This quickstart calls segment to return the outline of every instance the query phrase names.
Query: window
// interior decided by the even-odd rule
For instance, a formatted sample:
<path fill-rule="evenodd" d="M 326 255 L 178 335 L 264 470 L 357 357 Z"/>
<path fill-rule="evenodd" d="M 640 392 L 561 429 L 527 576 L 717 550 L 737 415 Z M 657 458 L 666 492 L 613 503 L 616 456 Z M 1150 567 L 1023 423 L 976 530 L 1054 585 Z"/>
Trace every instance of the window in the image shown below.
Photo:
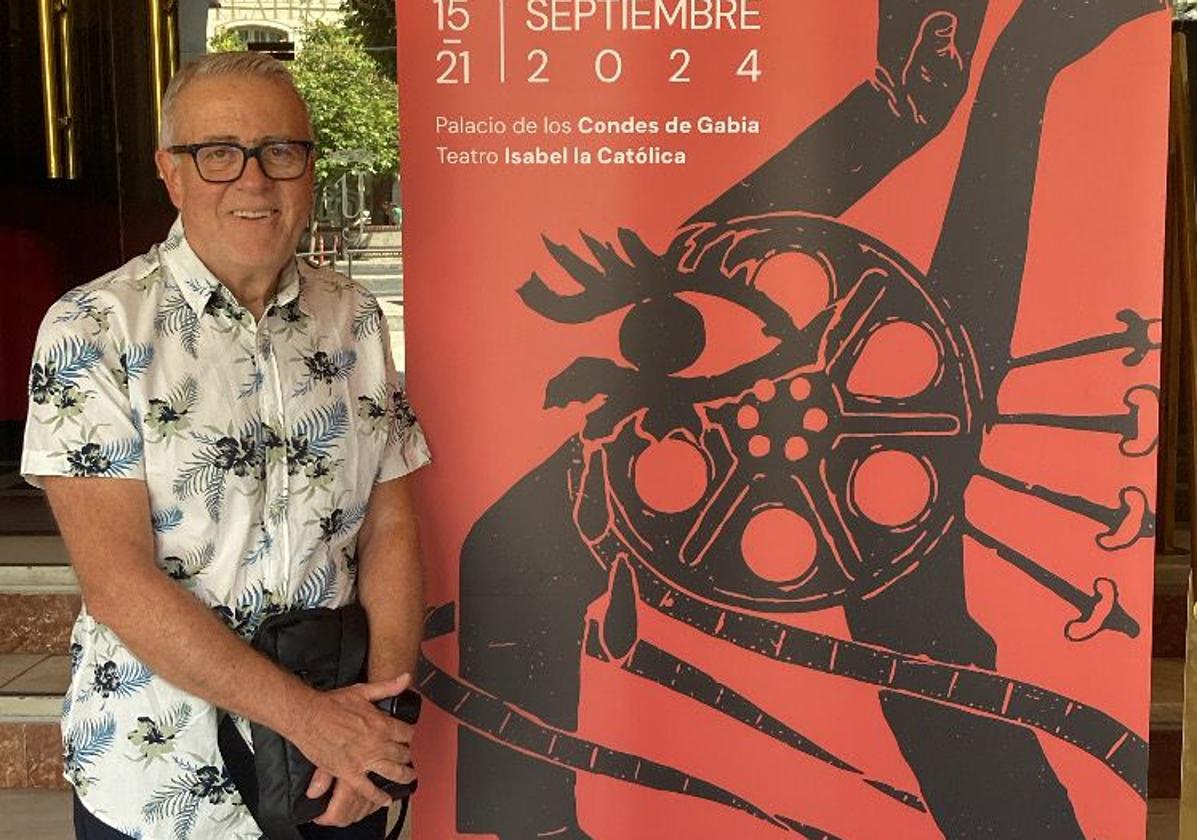
<path fill-rule="evenodd" d="M 241 38 L 246 45 L 255 44 L 266 44 L 286 42 L 292 40 L 288 32 L 282 28 L 264 25 L 232 26 L 232 31 Z"/>

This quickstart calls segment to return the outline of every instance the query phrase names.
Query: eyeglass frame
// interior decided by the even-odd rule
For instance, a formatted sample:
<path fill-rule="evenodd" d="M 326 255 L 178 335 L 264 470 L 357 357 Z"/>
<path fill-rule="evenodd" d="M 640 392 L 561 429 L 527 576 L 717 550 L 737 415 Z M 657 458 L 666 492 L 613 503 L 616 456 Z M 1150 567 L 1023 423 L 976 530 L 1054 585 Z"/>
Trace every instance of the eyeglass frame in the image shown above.
<path fill-rule="evenodd" d="M 263 176 L 273 181 L 290 181 L 302 178 L 308 168 L 316 142 L 309 140 L 278 139 L 264 142 L 252 147 L 247 147 L 232 141 L 208 141 L 199 143 L 174 145 L 165 148 L 166 152 L 173 154 L 189 154 L 200 178 L 207 183 L 233 183 L 243 176 L 250 159 L 256 159 Z M 204 149 L 223 146 L 239 149 L 242 155 L 242 165 L 236 176 L 226 179 L 211 179 L 203 175 L 197 159 L 198 153 Z M 268 147 L 281 144 L 300 145 L 305 149 L 306 156 L 303 167 L 296 175 L 288 177 L 276 177 L 269 174 L 262 161 L 261 152 Z"/>

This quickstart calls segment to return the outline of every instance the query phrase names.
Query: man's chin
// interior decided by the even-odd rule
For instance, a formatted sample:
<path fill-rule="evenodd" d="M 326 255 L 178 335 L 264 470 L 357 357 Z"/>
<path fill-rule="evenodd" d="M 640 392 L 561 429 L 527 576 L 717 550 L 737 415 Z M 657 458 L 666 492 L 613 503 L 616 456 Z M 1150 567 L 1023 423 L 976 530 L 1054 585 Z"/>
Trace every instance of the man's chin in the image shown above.
<path fill-rule="evenodd" d="M 295 253 L 297 241 L 297 237 L 293 238 L 280 230 L 262 231 L 256 234 L 230 236 L 227 242 L 230 257 L 241 262 L 257 265 L 282 264 Z"/>

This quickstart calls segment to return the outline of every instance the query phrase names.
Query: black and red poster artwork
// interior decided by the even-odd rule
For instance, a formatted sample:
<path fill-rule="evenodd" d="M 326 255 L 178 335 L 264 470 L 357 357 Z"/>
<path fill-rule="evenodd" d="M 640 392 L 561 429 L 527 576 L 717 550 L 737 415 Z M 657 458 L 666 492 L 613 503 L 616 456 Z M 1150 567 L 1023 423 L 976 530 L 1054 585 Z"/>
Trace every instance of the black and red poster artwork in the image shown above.
<path fill-rule="evenodd" d="M 1159 0 L 403 0 L 398 6 L 409 390 L 436 459 L 418 480 L 431 612 L 419 685 L 427 700 L 416 749 L 423 791 L 414 808 L 416 838 L 600 840 L 768 838 L 1131 838 L 1144 836 L 1169 20 Z"/>

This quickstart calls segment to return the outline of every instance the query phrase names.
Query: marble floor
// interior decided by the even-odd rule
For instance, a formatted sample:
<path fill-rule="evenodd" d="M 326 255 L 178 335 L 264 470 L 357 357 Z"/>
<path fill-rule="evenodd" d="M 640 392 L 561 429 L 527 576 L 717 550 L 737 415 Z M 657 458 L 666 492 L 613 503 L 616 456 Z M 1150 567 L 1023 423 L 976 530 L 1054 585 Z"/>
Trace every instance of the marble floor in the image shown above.
<path fill-rule="evenodd" d="M 74 837 L 71 825 L 70 793 L 64 791 L 48 790 L 0 790 L 0 814 L 4 815 L 0 823 L 0 840 L 69 840 Z"/>
<path fill-rule="evenodd" d="M 1147 840 L 1177 840 L 1179 833 L 1179 801 L 1175 799 L 1157 799 L 1149 800 L 1148 817 Z"/>
<path fill-rule="evenodd" d="M 69 792 L 46 790 L 0 790 L 0 840 L 74 840 L 71 818 L 71 801 Z M 401 835 L 399 840 L 411 840 L 410 823 Z"/>
<path fill-rule="evenodd" d="M 34 653 L 9 653 L 0 655 L 0 696 L 38 696 L 55 695 L 55 701 L 64 693 L 70 679 L 70 656 L 65 654 L 57 655 Z"/>
<path fill-rule="evenodd" d="M 70 794 L 62 791 L 16 790 L 0 790 L 0 840 L 73 840 L 70 816 Z M 1150 800 L 1147 840 L 1178 840 L 1178 801 L 1174 799 Z M 400 837 L 411 840 L 410 826 Z"/>

